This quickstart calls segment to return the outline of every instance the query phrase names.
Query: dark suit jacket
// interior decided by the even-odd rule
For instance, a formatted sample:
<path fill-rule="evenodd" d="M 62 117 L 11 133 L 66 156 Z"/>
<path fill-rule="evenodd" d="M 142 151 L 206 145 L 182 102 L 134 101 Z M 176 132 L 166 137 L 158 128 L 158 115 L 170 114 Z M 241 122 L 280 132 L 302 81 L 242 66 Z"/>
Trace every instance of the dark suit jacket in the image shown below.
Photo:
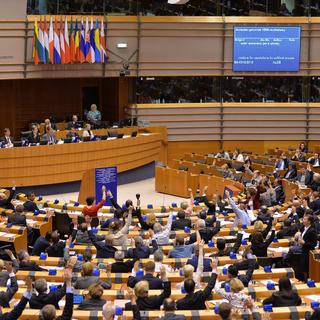
<path fill-rule="evenodd" d="M 278 169 L 280 169 L 281 166 L 279 165 L 283 162 L 281 160 L 285 161 L 284 162 L 284 169 L 287 169 L 289 166 L 289 161 L 286 157 L 286 159 L 279 159 L 276 163 L 275 167 Z"/>
<path fill-rule="evenodd" d="M 106 300 L 100 299 L 84 299 L 80 304 L 78 308 L 78 310 L 102 310 L 103 306 L 106 302 Z"/>
<path fill-rule="evenodd" d="M 213 273 L 205 289 L 201 290 L 188 294 L 183 298 L 178 300 L 177 303 L 177 309 L 180 310 L 205 310 L 206 308 L 205 301 L 210 297 L 212 289 L 214 288 L 216 281 L 217 277 L 217 273 Z"/>
<path fill-rule="evenodd" d="M 11 202 L 15 194 L 15 190 L 10 189 L 10 194 L 8 198 L 3 200 L 0 200 L 0 208 L 8 209 L 12 209 L 13 211 L 14 207 Z"/>
<path fill-rule="evenodd" d="M 276 291 L 278 292 L 273 292 L 271 296 L 270 297 L 263 300 L 263 305 L 268 304 L 272 304 L 274 308 L 275 307 L 285 307 L 296 306 L 300 306 L 302 302 L 300 297 L 296 291 L 288 292 L 280 291 Z"/>
<path fill-rule="evenodd" d="M 313 172 L 307 170 L 305 176 L 305 183 L 304 183 L 306 186 L 311 184 L 313 177 Z M 300 181 L 301 177 L 302 177 L 302 173 L 298 173 L 295 179 L 295 181 Z"/>
<path fill-rule="evenodd" d="M 285 227 L 282 230 L 278 231 L 277 235 L 276 235 L 278 239 L 283 239 L 285 237 L 293 237 L 296 233 L 298 230 L 296 225 L 291 225 L 293 226 Z"/>
<path fill-rule="evenodd" d="M 138 309 L 141 311 L 154 310 L 160 310 L 160 308 L 163 303 L 164 299 L 170 297 L 171 293 L 171 282 L 167 281 L 168 282 L 163 282 L 163 291 L 160 295 L 156 296 L 150 296 L 143 298 L 138 298 L 136 302 L 137 302 Z M 131 302 L 125 304 L 125 310 L 132 310 L 132 307 Z"/>
<path fill-rule="evenodd" d="M 66 286 L 64 283 L 64 285 L 57 289 L 56 291 L 47 293 L 42 293 L 37 295 L 34 293 L 31 298 L 29 302 L 29 305 L 31 309 L 42 309 L 45 305 L 50 304 L 54 305 L 56 309 L 60 309 L 58 304 L 61 299 L 65 296 L 66 292 Z"/>
<path fill-rule="evenodd" d="M 219 250 L 218 252 L 211 255 L 209 256 L 212 257 L 216 257 L 229 256 L 231 252 L 236 253 L 237 253 L 241 245 L 241 243 L 243 235 L 242 233 L 238 233 L 237 236 L 236 240 L 233 246 L 232 247 L 228 247 L 223 250 Z"/>
<path fill-rule="evenodd" d="M 27 139 L 30 144 L 33 144 L 40 143 L 40 134 L 39 134 L 35 137 L 34 138 L 33 133 L 31 133 L 28 137 Z"/>
<path fill-rule="evenodd" d="M 178 217 L 178 219 L 172 222 L 172 225 L 171 230 L 184 230 L 185 227 L 187 227 L 191 228 L 191 220 L 189 219 L 179 219 Z"/>
<path fill-rule="evenodd" d="M 148 247 L 149 246 L 142 245 L 135 248 L 129 248 L 126 255 L 126 258 L 137 258 L 141 259 L 145 258 L 149 258 L 150 254 L 152 254 L 153 250 Z"/>
<path fill-rule="evenodd" d="M 150 290 L 161 289 L 163 288 L 163 281 L 159 278 L 152 276 L 154 275 L 148 274 L 146 274 L 142 277 L 137 277 L 129 276 L 127 284 L 129 287 L 134 288 L 135 284 L 140 281 L 145 280 L 149 283 L 149 288 Z"/>
<path fill-rule="evenodd" d="M 284 175 L 284 178 L 290 180 L 292 180 L 296 178 L 297 174 L 297 170 L 287 170 Z"/>
<path fill-rule="evenodd" d="M 208 210 L 207 214 L 210 215 L 214 215 L 216 211 L 216 204 L 214 203 L 209 202 L 207 198 L 207 196 L 203 196 L 203 201 L 208 209 Z M 223 210 L 223 208 L 219 208 L 222 210 Z"/>
<path fill-rule="evenodd" d="M 8 223 L 12 223 L 13 225 L 26 226 L 27 226 L 26 220 L 26 216 L 24 215 L 22 215 L 18 213 L 14 213 L 13 215 L 9 216 L 8 217 Z"/>
<path fill-rule="evenodd" d="M 18 304 L 14 308 L 12 311 L 0 315 L 0 320 L 18 320 L 26 306 L 29 301 L 27 298 L 23 297 L 22 297 Z M 60 319 L 63 320 L 65 319 Z"/>
<path fill-rule="evenodd" d="M 73 311 L 73 293 L 66 293 L 66 301 L 64 309 L 62 315 L 57 317 L 56 320 L 70 320 L 72 319 Z"/>
<path fill-rule="evenodd" d="M 131 273 L 132 269 L 134 265 L 135 261 L 139 260 L 138 259 L 134 259 L 134 260 L 121 261 L 117 261 L 111 265 L 111 272 L 114 273 Z"/>
<path fill-rule="evenodd" d="M 269 238 L 265 241 L 261 243 L 257 244 L 252 244 L 251 247 L 252 253 L 258 257 L 267 257 L 267 250 L 268 248 L 275 236 L 275 232 L 273 229 L 272 232 Z"/>
<path fill-rule="evenodd" d="M 82 276 L 78 278 L 74 284 L 74 288 L 77 289 L 88 289 L 90 285 L 97 283 L 98 283 L 105 289 L 110 289 L 112 284 L 110 279 L 109 278 L 107 282 L 101 282 L 98 276 Z"/>
<path fill-rule="evenodd" d="M 285 194 L 282 186 L 278 186 L 273 190 L 275 190 L 276 200 L 277 204 L 282 203 L 285 201 Z"/>
<path fill-rule="evenodd" d="M 105 241 L 98 241 L 97 237 L 92 233 L 92 231 L 91 229 L 88 233 L 90 239 L 93 245 L 96 247 L 97 251 L 97 258 L 114 258 L 114 255 L 117 250 L 115 247 L 111 246 L 106 244 Z"/>
<path fill-rule="evenodd" d="M 204 242 L 207 244 L 209 240 L 211 240 L 213 236 L 217 234 L 220 230 L 220 226 L 217 227 L 210 228 L 206 228 L 199 230 L 201 238 L 205 241 Z M 197 242 L 196 241 L 196 233 L 193 233 L 190 235 L 189 244 Z"/>
<path fill-rule="evenodd" d="M 47 253 L 49 257 L 63 257 L 64 255 L 65 242 L 61 241 L 58 242 L 49 246 L 46 250 Z"/>
<path fill-rule="evenodd" d="M 29 262 L 23 261 L 19 263 L 19 270 L 30 271 L 47 271 L 47 270 L 40 267 L 35 263 L 37 262 L 31 261 Z"/>
<path fill-rule="evenodd" d="M 39 256 L 41 252 L 45 252 L 46 250 L 50 245 L 49 241 L 44 238 L 46 237 L 40 236 L 35 242 L 33 246 L 32 252 L 32 256 L 33 255 Z"/>
<path fill-rule="evenodd" d="M 9 278 L 9 273 L 6 271 L 1 271 L 0 274 L 0 287 L 5 287 L 7 286 L 7 282 Z"/>
<path fill-rule="evenodd" d="M 203 272 L 211 272 L 212 270 L 210 263 L 211 265 L 211 259 L 205 258 L 203 260 Z M 194 255 L 193 254 L 192 258 L 187 260 L 187 264 L 189 264 L 193 266 L 195 271 L 196 269 L 197 271 L 198 263 L 198 256 Z"/>
<path fill-rule="evenodd" d="M 317 244 L 317 234 L 315 229 L 311 226 L 310 226 L 308 230 L 306 232 L 303 237 L 303 239 L 305 242 L 302 246 L 302 253 L 306 254 L 308 255 L 310 250 L 314 250 Z M 304 227 L 301 231 L 301 235 L 303 233 L 304 229 Z"/>
<path fill-rule="evenodd" d="M 25 211 L 30 212 L 35 212 L 36 210 L 39 211 L 39 209 L 36 203 L 32 201 L 28 200 L 23 204 Z"/>
<path fill-rule="evenodd" d="M 8 138 L 5 136 L 4 136 L 0 138 L 0 141 L 3 142 L 5 143 L 3 144 L 8 144 L 9 142 Z M 11 136 L 9 137 L 12 144 L 14 141 L 14 137 Z"/>
<path fill-rule="evenodd" d="M 9 305 L 10 300 L 12 299 L 14 295 L 18 290 L 18 285 L 17 280 L 15 276 L 14 276 L 10 278 L 10 286 L 7 287 L 6 291 L 1 291 L 0 294 L 0 306 L 3 307 L 7 308 L 11 307 Z"/>
<path fill-rule="evenodd" d="M 142 216 L 140 208 L 138 208 L 135 212 L 137 217 L 139 221 L 139 223 L 141 227 L 141 229 L 146 230 L 153 229 L 153 225 L 155 224 L 149 224 L 144 221 Z"/>

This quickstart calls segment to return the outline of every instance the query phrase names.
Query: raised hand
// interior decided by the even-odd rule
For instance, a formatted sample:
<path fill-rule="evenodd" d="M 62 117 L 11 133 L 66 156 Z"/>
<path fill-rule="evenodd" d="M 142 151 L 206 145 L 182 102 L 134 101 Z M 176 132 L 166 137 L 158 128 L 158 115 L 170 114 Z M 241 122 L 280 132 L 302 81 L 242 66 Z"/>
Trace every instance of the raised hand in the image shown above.
<path fill-rule="evenodd" d="M 161 266 L 160 272 L 160 276 L 162 280 L 165 279 L 166 279 L 166 268 L 163 266 Z"/>
<path fill-rule="evenodd" d="M 5 262 L 5 263 L 4 265 L 6 269 L 9 274 L 13 272 L 13 268 L 11 264 L 12 263 Z"/>
<path fill-rule="evenodd" d="M 112 197 L 113 196 L 111 191 L 109 189 L 106 194 L 107 194 L 108 197 Z"/>

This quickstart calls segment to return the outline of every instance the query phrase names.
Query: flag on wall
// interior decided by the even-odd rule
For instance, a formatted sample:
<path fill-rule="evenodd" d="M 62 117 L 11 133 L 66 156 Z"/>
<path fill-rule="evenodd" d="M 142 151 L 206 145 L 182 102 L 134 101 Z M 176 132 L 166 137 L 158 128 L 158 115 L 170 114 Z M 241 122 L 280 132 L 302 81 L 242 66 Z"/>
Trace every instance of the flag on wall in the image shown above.
<path fill-rule="evenodd" d="M 108 59 L 106 52 L 106 41 L 104 29 L 104 23 L 102 18 L 101 22 L 101 26 L 100 39 L 101 55 L 101 62 L 106 62 Z"/>
<path fill-rule="evenodd" d="M 61 60 L 60 45 L 60 39 L 59 35 L 58 24 L 57 20 L 55 20 L 54 38 L 54 64 L 61 64 Z"/>
<path fill-rule="evenodd" d="M 74 63 L 75 61 L 75 33 L 73 27 L 73 22 L 71 18 L 70 27 L 70 63 Z"/>
<path fill-rule="evenodd" d="M 44 20 L 44 28 L 43 32 L 44 38 L 45 54 L 45 62 L 46 64 L 50 63 L 50 54 L 49 41 L 49 37 L 47 23 L 46 17 Z"/>
<path fill-rule="evenodd" d="M 64 33 L 62 19 L 60 21 L 60 31 L 59 35 L 60 39 L 60 52 L 61 64 L 65 64 L 66 63 L 65 58 L 65 46 Z"/>
<path fill-rule="evenodd" d="M 49 53 L 50 63 L 53 64 L 54 62 L 54 35 L 53 26 L 52 17 L 50 18 L 49 33 Z"/>
<path fill-rule="evenodd" d="M 68 23 L 66 18 L 65 17 L 64 28 L 64 38 L 65 56 L 65 62 L 66 64 L 70 63 L 70 45 L 69 38 Z M 71 24 L 72 26 L 72 23 Z"/>
<path fill-rule="evenodd" d="M 43 63 L 46 64 L 58 64 L 81 63 L 97 63 L 106 62 L 108 59 L 106 51 L 106 38 L 104 26 L 104 19 L 101 18 L 100 25 L 97 17 L 95 23 L 92 16 L 90 22 L 88 17 L 81 18 L 78 26 L 78 20 L 76 17 L 75 25 L 71 18 L 69 27 L 67 17 L 57 16 L 53 19 L 51 16 L 49 21 L 42 17 L 34 22 L 34 30 L 32 55 L 35 64 Z"/>
<path fill-rule="evenodd" d="M 96 19 L 96 23 L 94 33 L 95 51 L 95 61 L 96 63 L 100 63 L 101 61 L 101 54 L 100 37 L 100 33 L 98 19 Z"/>
<path fill-rule="evenodd" d="M 83 19 L 81 19 L 80 36 L 80 60 L 79 58 L 80 63 L 84 63 L 86 60 L 85 38 L 85 34 L 83 22 Z"/>
<path fill-rule="evenodd" d="M 78 29 L 78 22 L 76 18 L 75 31 L 75 41 L 74 39 L 75 45 L 75 62 L 78 63 L 80 62 L 80 31 Z"/>

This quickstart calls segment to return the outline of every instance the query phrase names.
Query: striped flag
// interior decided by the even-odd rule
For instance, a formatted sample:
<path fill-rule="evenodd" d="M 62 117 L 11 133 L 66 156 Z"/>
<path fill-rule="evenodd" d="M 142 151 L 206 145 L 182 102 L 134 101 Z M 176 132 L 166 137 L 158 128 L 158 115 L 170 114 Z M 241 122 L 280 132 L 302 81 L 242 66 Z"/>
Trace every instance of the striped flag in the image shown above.
<path fill-rule="evenodd" d="M 37 47 L 38 51 L 38 55 L 39 59 L 40 62 L 45 63 L 45 51 L 44 40 L 42 24 L 42 19 L 40 16 L 40 23 L 38 33 L 39 46 Z"/>
<path fill-rule="evenodd" d="M 93 22 L 93 18 L 91 17 L 90 34 L 90 49 L 91 63 L 95 63 L 95 31 Z"/>
<path fill-rule="evenodd" d="M 54 35 L 53 26 L 52 17 L 50 17 L 49 35 L 49 56 L 51 64 L 55 63 L 54 62 Z"/>
<path fill-rule="evenodd" d="M 54 38 L 54 64 L 61 64 L 61 60 L 60 45 L 59 34 L 58 27 L 58 23 L 56 19 L 55 21 Z"/>
<path fill-rule="evenodd" d="M 97 63 L 101 63 L 101 54 L 100 37 L 100 33 L 98 19 L 96 19 L 96 24 L 94 32 L 95 51 L 95 62 Z"/>
<path fill-rule="evenodd" d="M 37 48 L 39 40 L 38 39 L 38 27 L 37 20 L 35 20 L 34 25 L 34 29 L 33 46 L 33 56 L 34 62 L 37 66 L 39 63 L 38 49 Z"/>
<path fill-rule="evenodd" d="M 86 61 L 90 63 L 91 62 L 91 58 L 90 41 L 90 33 L 88 17 L 86 17 L 85 37 L 85 55 Z"/>
<path fill-rule="evenodd" d="M 103 18 L 101 20 L 101 26 L 100 39 L 101 57 L 101 62 L 107 62 L 108 59 L 106 51 L 106 41 L 104 29 L 104 25 Z"/>
<path fill-rule="evenodd" d="M 60 50 L 61 64 L 65 64 L 65 46 L 64 33 L 62 19 L 60 16 L 60 30 L 59 34 L 60 42 Z"/>
<path fill-rule="evenodd" d="M 67 18 L 65 16 L 64 33 L 64 38 L 65 56 L 65 63 L 68 64 L 70 63 L 70 49 L 69 34 Z M 72 20 L 71 23 L 72 25 Z"/>
<path fill-rule="evenodd" d="M 80 61 L 80 31 L 78 29 L 78 22 L 76 18 L 75 31 L 75 41 L 74 39 L 75 43 L 75 62 L 79 63 Z"/>
<path fill-rule="evenodd" d="M 83 24 L 83 20 L 81 18 L 81 23 L 80 40 L 80 49 L 79 60 L 82 64 L 83 63 L 86 61 L 85 48 L 85 33 Z"/>
<path fill-rule="evenodd" d="M 70 62 L 73 63 L 75 62 L 75 35 L 73 27 L 73 22 L 71 17 L 70 26 Z"/>
<path fill-rule="evenodd" d="M 49 43 L 49 39 L 47 23 L 46 17 L 44 20 L 44 28 L 43 32 L 44 38 L 45 54 L 45 62 L 46 64 L 50 63 L 50 52 Z"/>

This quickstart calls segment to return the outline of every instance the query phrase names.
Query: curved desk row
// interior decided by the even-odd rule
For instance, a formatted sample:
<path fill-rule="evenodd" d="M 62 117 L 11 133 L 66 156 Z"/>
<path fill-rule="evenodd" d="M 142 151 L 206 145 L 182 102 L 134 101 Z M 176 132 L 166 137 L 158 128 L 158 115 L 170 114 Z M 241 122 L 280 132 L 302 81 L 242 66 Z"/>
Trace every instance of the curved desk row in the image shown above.
<path fill-rule="evenodd" d="M 18 186 L 31 186 L 69 182 L 81 180 L 84 172 L 91 169 L 110 166 L 118 166 L 118 172 L 127 171 L 147 164 L 160 159 L 163 137 L 162 133 L 149 133 L 145 134 L 140 134 L 136 137 L 130 138 L 81 143 L 43 146 L 13 148 L 0 150 L 0 159 L 1 163 L 0 172 L 0 185 L 4 187 L 12 186 L 13 182 Z"/>

